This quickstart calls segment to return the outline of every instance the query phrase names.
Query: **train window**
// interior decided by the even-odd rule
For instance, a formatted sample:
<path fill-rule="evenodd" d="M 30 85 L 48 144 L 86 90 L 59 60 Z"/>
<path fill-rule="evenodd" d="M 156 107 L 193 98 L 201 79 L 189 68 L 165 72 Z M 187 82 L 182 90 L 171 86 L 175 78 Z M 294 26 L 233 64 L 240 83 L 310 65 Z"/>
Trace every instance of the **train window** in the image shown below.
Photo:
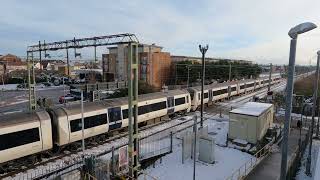
<path fill-rule="evenodd" d="M 221 95 L 222 94 L 228 93 L 228 89 L 222 89 L 221 91 Z"/>
<path fill-rule="evenodd" d="M 215 91 L 212 92 L 213 96 L 216 96 L 220 94 L 219 91 L 219 90 Z"/>
<path fill-rule="evenodd" d="M 208 98 L 208 92 L 206 93 L 204 93 L 204 98 Z"/>
<path fill-rule="evenodd" d="M 254 85 L 254 83 L 249 83 L 251 84 L 247 84 L 247 87 L 253 87 Z"/>
<path fill-rule="evenodd" d="M 152 111 L 156 111 L 164 109 L 166 109 L 166 101 L 162 101 L 162 102 L 155 103 L 150 105 L 152 107 Z"/>
<path fill-rule="evenodd" d="M 168 108 L 173 107 L 174 107 L 174 97 L 168 97 L 167 100 L 167 106 Z"/>
<path fill-rule="evenodd" d="M 177 106 L 183 104 L 185 104 L 185 97 L 181 97 L 183 98 L 179 98 L 175 99 L 175 105 Z"/>
<path fill-rule="evenodd" d="M 101 114 L 99 115 L 87 117 L 84 118 L 84 129 L 86 129 L 109 123 L 107 121 L 107 114 Z M 82 124 L 81 126 L 82 120 L 83 119 L 75 119 L 70 121 L 71 132 L 74 132 L 82 130 Z"/>
<path fill-rule="evenodd" d="M 33 129 L 21 130 L 23 131 L 14 132 L 6 134 L 0 135 L 0 151 L 12 148 L 19 146 L 24 145 L 35 142 L 40 141 L 39 130 L 39 128 L 31 128 Z"/>
<path fill-rule="evenodd" d="M 127 119 L 128 117 L 128 109 L 123 109 L 125 110 L 122 110 L 123 119 Z"/>
<path fill-rule="evenodd" d="M 244 89 L 245 87 L 245 85 L 241 85 L 240 88 L 240 89 Z"/>
<path fill-rule="evenodd" d="M 143 106 L 139 106 L 138 109 L 138 115 L 141 115 L 147 113 L 147 108 L 148 110 L 147 106 L 149 105 L 145 105 Z"/>
<path fill-rule="evenodd" d="M 108 110 L 109 122 L 114 122 L 122 119 L 121 116 L 121 109 L 120 107 L 116 107 L 114 108 L 109 108 Z"/>

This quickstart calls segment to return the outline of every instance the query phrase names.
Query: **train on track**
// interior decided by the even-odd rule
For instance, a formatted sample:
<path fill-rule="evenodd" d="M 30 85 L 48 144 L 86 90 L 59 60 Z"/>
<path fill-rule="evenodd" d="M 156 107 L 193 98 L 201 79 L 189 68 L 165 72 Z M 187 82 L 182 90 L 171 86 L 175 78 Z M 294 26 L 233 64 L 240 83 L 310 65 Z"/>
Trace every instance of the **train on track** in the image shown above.
<path fill-rule="evenodd" d="M 57 151 L 62 148 L 74 144 L 82 139 L 82 121 L 81 104 L 72 104 L 59 107 L 55 107 L 45 110 L 41 110 L 31 113 L 24 112 L 0 116 L 0 168 L 5 169 L 9 163 L 18 161 L 22 159 L 41 155 L 48 152 Z M 138 122 L 142 123 L 176 113 L 184 113 L 197 110 L 201 103 L 201 87 L 191 87 L 187 89 L 169 90 L 166 92 L 161 92 L 139 95 L 138 100 Z M 84 137 L 98 142 L 100 138 L 106 137 L 103 135 L 114 130 L 125 129 L 128 125 L 128 98 L 117 98 L 94 102 L 85 102 L 83 114 L 84 118 Z M 204 103 L 208 105 L 214 102 L 222 100 L 257 90 L 269 85 L 269 78 L 260 78 L 258 79 L 243 80 L 212 84 L 204 86 Z M 276 76 L 271 78 L 271 84 L 281 83 L 281 76 Z"/>

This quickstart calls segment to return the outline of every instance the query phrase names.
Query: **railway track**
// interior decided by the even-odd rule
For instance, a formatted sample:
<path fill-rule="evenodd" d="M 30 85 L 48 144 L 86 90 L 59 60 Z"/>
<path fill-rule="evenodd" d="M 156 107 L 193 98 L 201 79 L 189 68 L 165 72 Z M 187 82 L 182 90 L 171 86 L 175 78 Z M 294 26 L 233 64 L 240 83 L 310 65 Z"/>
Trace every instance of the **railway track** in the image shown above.
<path fill-rule="evenodd" d="M 32 170 L 49 165 L 58 162 L 58 163 L 64 160 L 69 161 L 68 163 L 64 164 L 64 168 L 68 168 L 70 165 L 75 164 L 81 162 L 82 157 L 81 148 L 73 152 L 62 152 L 64 153 L 54 157 L 40 162 L 33 165 L 23 167 L 17 171 L 12 172 L 2 175 L 0 175 L 0 179 L 8 179 L 15 178 L 20 179 L 20 177 L 27 177 L 33 179 L 39 179 L 47 177 L 52 173 L 58 170 L 61 170 L 61 165 L 56 168 L 50 168 L 49 167 L 50 171 L 41 171 L 46 173 L 44 174 L 39 172 L 34 174 L 34 176 L 28 174 L 34 172 Z M 143 127 L 139 128 L 140 136 L 139 138 L 142 139 L 157 133 L 171 129 L 174 132 L 178 132 L 189 127 L 193 126 L 193 122 L 192 118 L 181 121 L 181 117 L 180 117 L 167 121 L 162 121 L 158 123 Z M 86 147 L 88 148 L 84 153 L 90 154 L 94 154 L 97 156 L 102 156 L 111 152 L 113 148 L 118 148 L 127 145 L 128 139 L 127 140 L 128 133 L 124 132 L 107 139 L 107 140 L 100 143 L 93 144 Z M 254 92 L 230 101 L 227 101 L 223 104 L 219 102 L 217 107 L 212 107 L 212 109 L 219 107 L 234 107 L 235 102 L 237 104 L 243 103 L 249 101 L 254 95 L 259 96 L 265 95 L 267 91 L 265 88 L 256 92 Z M 283 82 L 272 87 L 272 90 L 278 89 L 284 86 L 286 82 Z M 92 149 L 97 149 L 104 149 L 104 151 L 97 150 L 92 153 Z M 217 112 L 209 113 L 210 116 L 217 114 Z M 70 163 L 70 159 L 74 159 Z M 192 112 L 188 115 L 193 114 Z M 40 168 L 38 169 L 44 169 Z"/>

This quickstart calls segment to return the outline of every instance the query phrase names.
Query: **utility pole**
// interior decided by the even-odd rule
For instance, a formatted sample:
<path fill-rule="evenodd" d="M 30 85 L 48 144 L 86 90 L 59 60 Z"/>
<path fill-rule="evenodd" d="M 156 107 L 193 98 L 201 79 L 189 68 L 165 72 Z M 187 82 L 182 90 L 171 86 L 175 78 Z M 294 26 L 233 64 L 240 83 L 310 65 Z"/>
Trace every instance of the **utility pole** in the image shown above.
<path fill-rule="evenodd" d="M 319 108 L 317 109 L 318 111 L 318 117 L 317 126 L 316 133 L 316 137 L 319 137 L 319 123 L 320 123 L 319 119 L 320 115 L 319 117 L 320 112 L 319 114 Z M 319 61 L 320 57 L 320 51 L 318 51 L 317 54 L 317 62 L 319 62 L 320 60 Z"/>
<path fill-rule="evenodd" d="M 187 87 L 189 87 L 189 74 L 190 68 L 188 64 L 187 66 L 188 73 L 187 80 Z"/>
<path fill-rule="evenodd" d="M 41 43 L 39 40 L 39 57 L 40 69 L 40 73 L 42 70 L 42 63 L 41 50 Z"/>
<path fill-rule="evenodd" d="M 270 68 L 269 77 L 268 90 L 269 93 L 271 87 L 271 83 L 272 69 L 272 63 L 270 63 Z"/>
<path fill-rule="evenodd" d="M 231 70 L 232 66 L 231 68 L 231 62 L 229 62 L 229 82 L 231 82 Z"/>
<path fill-rule="evenodd" d="M 285 180 L 287 175 L 287 166 L 288 146 L 288 137 L 290 125 L 292 107 L 292 103 L 293 85 L 293 78 L 295 69 L 295 65 L 296 47 L 297 38 L 293 38 L 291 39 L 290 48 L 290 54 L 289 58 L 288 75 L 287 79 L 286 98 L 286 102 L 285 121 L 283 135 L 282 153 L 281 160 L 281 180 Z"/>
<path fill-rule="evenodd" d="M 69 61 L 69 57 L 68 48 L 67 48 L 66 51 L 67 64 L 68 70 L 68 77 L 70 77 L 70 70 Z M 69 47 L 68 46 L 68 44 L 66 41 L 66 47 Z"/>
<path fill-rule="evenodd" d="M 297 25 L 289 30 L 288 34 L 291 39 L 290 46 L 289 64 L 288 71 L 287 83 L 286 96 L 286 102 L 285 121 L 283 133 L 282 153 L 281 160 L 281 172 L 280 179 L 282 180 L 286 180 L 287 176 L 287 165 L 288 141 L 289 127 L 290 125 L 292 106 L 293 82 L 293 78 L 295 69 L 295 63 L 296 49 L 297 39 L 299 34 L 302 34 L 318 27 L 314 24 L 309 22 L 305 22 L 298 25 Z"/>
<path fill-rule="evenodd" d="M 129 56 L 128 63 L 128 107 L 129 129 L 129 136 L 128 149 L 129 159 L 129 175 L 130 179 L 138 179 L 139 160 L 138 143 L 138 66 L 139 62 L 138 57 L 138 44 L 134 43 L 129 43 L 128 46 L 128 58 Z"/>
<path fill-rule="evenodd" d="M 194 122 L 194 136 L 193 151 L 193 180 L 197 179 L 196 178 L 196 148 L 197 150 L 196 146 L 197 148 L 196 142 L 197 144 L 197 115 L 195 115 L 193 116 Z"/>
<path fill-rule="evenodd" d="M 208 49 L 208 45 L 207 45 L 204 47 L 203 47 L 200 45 L 199 44 L 199 49 L 202 54 L 202 75 L 201 92 L 201 120 L 200 125 L 202 129 L 203 125 L 203 116 L 204 104 L 203 100 L 204 102 L 204 87 L 205 71 L 205 53 L 206 53 Z"/>
<path fill-rule="evenodd" d="M 84 100 L 83 96 L 83 92 L 81 89 L 81 119 L 82 135 L 82 154 L 84 159 L 85 144 L 84 139 L 84 113 L 83 100 Z"/>
<path fill-rule="evenodd" d="M 318 54 L 316 70 L 315 77 L 316 80 L 314 86 L 313 98 L 312 115 L 312 120 L 310 130 L 309 128 L 310 133 L 309 142 L 310 142 L 308 154 L 307 161 L 306 170 L 306 174 L 310 176 L 311 176 L 311 156 L 312 144 L 313 136 L 314 122 L 314 118 L 316 109 L 318 89 L 319 77 L 319 65 L 320 57 L 319 59 L 320 51 L 318 51 L 317 54 Z"/>

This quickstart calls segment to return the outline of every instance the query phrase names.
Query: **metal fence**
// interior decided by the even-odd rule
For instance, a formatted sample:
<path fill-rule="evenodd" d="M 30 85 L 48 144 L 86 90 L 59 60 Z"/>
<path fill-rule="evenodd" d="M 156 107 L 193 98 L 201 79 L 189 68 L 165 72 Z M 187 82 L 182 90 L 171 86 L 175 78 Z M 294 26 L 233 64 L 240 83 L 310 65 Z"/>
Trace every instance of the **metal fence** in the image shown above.
<path fill-rule="evenodd" d="M 252 158 L 236 170 L 227 178 L 225 179 L 230 180 L 235 180 L 244 179 L 259 163 L 266 157 L 270 154 L 274 141 L 272 141 L 266 145 L 262 148 L 256 153 L 254 154 Z"/>
<path fill-rule="evenodd" d="M 166 132 L 161 132 L 140 140 L 139 143 L 139 159 L 142 160 L 144 160 L 153 157 L 168 153 L 172 152 L 173 133 L 171 131 L 169 134 Z"/>

